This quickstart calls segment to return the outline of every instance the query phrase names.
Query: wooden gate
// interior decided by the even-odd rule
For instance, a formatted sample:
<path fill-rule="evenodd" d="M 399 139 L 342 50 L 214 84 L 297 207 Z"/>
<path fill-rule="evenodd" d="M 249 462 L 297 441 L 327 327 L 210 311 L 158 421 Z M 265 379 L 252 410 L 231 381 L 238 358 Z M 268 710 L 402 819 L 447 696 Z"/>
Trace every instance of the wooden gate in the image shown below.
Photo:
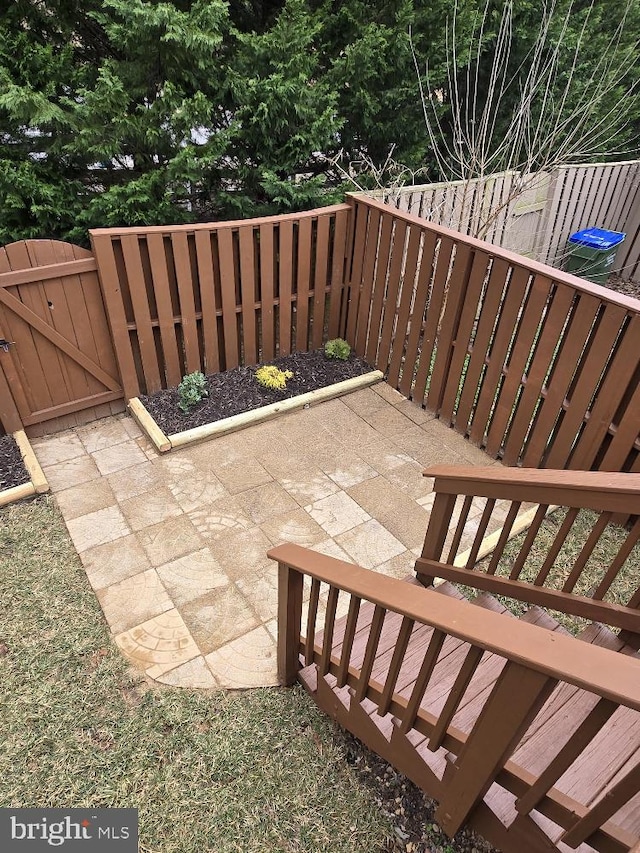
<path fill-rule="evenodd" d="M 122 410 L 123 393 L 93 255 L 90 251 L 74 245 L 52 240 L 29 240 L 14 243 L 0 249 L 0 419 L 5 430 L 12 432 L 25 426 L 32 435 L 44 431 L 44 426 L 62 428 L 91 420 Z"/>

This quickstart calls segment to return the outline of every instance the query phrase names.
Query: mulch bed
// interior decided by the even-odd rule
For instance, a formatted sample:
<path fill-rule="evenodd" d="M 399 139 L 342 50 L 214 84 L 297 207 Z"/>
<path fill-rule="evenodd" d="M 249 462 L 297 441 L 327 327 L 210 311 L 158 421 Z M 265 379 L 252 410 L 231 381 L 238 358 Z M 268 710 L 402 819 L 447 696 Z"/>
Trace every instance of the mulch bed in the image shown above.
<path fill-rule="evenodd" d="M 358 356 L 352 353 L 346 361 L 326 358 L 322 349 L 309 352 L 298 352 L 268 362 L 284 370 L 292 370 L 295 376 L 288 380 L 286 389 L 282 391 L 268 390 L 259 385 L 255 378 L 256 366 L 245 366 L 206 376 L 208 395 L 185 416 L 178 408 L 179 395 L 176 388 L 163 390 L 139 398 L 165 435 L 171 435 L 249 411 L 367 373 L 374 369 Z"/>
<path fill-rule="evenodd" d="M 12 435 L 4 435 L 0 437 L 0 491 L 29 482 L 31 478 L 24 465 L 19 448 Z"/>

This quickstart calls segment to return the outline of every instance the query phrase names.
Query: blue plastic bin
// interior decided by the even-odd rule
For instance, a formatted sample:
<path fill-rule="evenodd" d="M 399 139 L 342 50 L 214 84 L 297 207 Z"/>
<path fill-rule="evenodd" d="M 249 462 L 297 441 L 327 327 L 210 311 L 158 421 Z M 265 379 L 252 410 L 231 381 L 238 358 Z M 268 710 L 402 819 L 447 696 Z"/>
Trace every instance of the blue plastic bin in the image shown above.
<path fill-rule="evenodd" d="M 612 271 L 615 257 L 619 246 L 625 239 L 625 233 L 591 227 L 574 233 L 569 239 L 567 246 L 568 253 L 565 265 L 565 271 L 585 278 L 591 282 L 604 285 Z"/>

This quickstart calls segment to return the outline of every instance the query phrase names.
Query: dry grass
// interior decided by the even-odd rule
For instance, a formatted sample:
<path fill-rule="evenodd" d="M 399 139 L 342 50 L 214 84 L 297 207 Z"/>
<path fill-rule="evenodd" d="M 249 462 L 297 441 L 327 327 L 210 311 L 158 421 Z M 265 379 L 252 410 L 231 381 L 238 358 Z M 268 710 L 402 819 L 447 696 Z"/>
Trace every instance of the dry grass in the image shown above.
<path fill-rule="evenodd" d="M 387 850 L 391 826 L 349 768 L 331 724 L 300 689 L 250 691 L 242 693 L 211 693 L 152 687 L 129 669 L 112 643 L 101 612 L 52 499 L 41 499 L 0 510 L 0 626 L 1 716 L 0 803 L 13 806 L 131 806 L 139 808 L 142 853 L 182 853 L 274 851 L 364 851 Z"/>

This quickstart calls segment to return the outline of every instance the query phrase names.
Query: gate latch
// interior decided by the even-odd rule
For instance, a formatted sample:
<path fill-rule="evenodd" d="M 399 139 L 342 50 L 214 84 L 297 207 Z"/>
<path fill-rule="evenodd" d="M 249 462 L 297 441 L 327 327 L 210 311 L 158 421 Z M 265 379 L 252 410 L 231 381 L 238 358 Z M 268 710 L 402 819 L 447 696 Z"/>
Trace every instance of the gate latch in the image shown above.
<path fill-rule="evenodd" d="M 0 338 L 0 348 L 4 353 L 8 352 L 9 346 L 15 344 L 15 342 L 8 341 L 4 338 Z"/>

